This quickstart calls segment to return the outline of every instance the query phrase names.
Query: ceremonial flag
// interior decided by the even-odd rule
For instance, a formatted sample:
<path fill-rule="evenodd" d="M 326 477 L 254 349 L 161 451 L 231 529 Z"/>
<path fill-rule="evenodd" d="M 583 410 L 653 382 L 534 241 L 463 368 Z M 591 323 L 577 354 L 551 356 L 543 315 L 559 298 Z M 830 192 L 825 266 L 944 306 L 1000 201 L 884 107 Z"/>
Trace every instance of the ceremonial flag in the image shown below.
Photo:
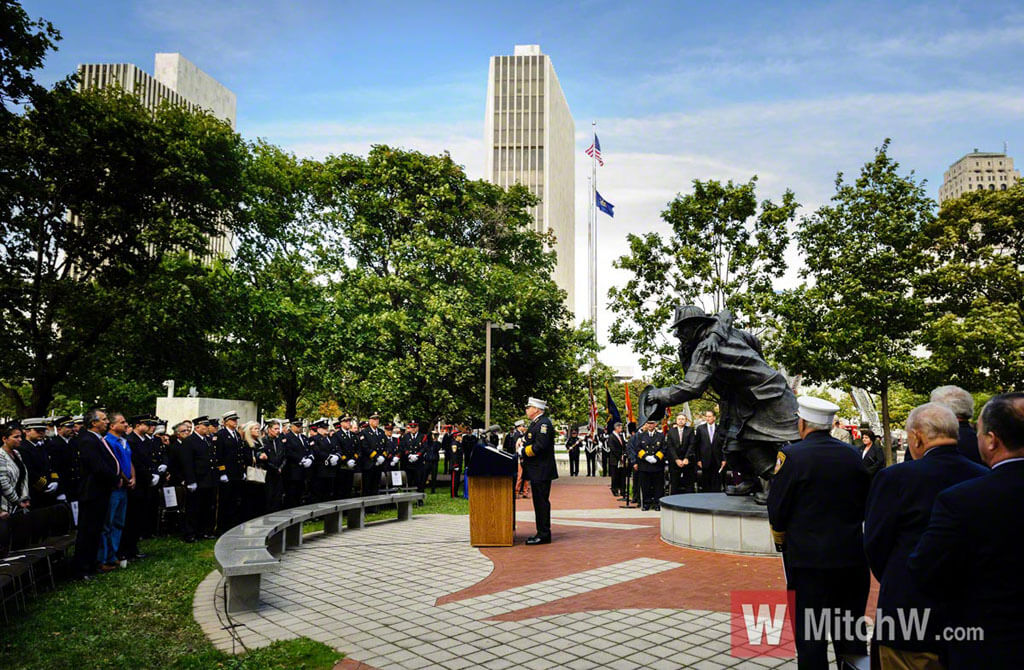
<path fill-rule="evenodd" d="M 668 429 L 669 425 L 669 420 L 672 415 L 671 407 L 666 407 L 666 414 L 663 419 L 662 426 L 662 432 L 667 434 Z"/>
<path fill-rule="evenodd" d="M 611 203 L 607 201 L 595 190 L 596 200 L 596 204 L 597 208 L 611 217 L 614 217 L 614 207 Z"/>
<path fill-rule="evenodd" d="M 606 410 L 609 416 L 606 428 L 608 432 L 612 431 L 615 423 L 621 422 L 621 417 L 616 405 L 611 396 L 607 384 L 606 385 Z"/>
<path fill-rule="evenodd" d="M 600 145 L 598 137 L 595 132 L 594 137 L 594 141 L 591 146 L 586 149 L 586 154 L 596 159 L 599 165 L 603 166 L 604 164 L 602 159 Z"/>
<path fill-rule="evenodd" d="M 592 384 L 592 380 L 591 378 L 589 392 L 590 390 L 590 407 L 588 429 L 592 437 L 596 437 L 597 421 L 597 416 L 598 412 L 594 396 Z"/>
<path fill-rule="evenodd" d="M 635 422 L 634 412 L 632 406 L 630 396 L 629 384 L 627 382 L 624 386 L 625 390 L 625 402 L 627 411 L 628 421 L 631 423 Z"/>

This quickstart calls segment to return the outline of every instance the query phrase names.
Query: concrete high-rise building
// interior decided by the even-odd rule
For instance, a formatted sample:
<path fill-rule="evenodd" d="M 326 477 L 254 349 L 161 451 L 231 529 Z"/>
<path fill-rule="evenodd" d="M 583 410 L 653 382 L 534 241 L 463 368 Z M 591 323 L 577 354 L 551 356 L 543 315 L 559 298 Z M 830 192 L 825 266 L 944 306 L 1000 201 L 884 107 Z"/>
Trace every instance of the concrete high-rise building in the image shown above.
<path fill-rule="evenodd" d="M 979 152 L 976 147 L 973 152 L 965 155 L 952 164 L 944 174 L 944 181 L 939 190 L 939 203 L 958 197 L 969 191 L 984 190 L 1005 190 L 1020 179 L 1020 171 L 1013 168 L 1013 159 L 1005 153 Z"/>
<path fill-rule="evenodd" d="M 78 66 L 79 86 L 81 90 L 98 89 L 115 86 L 138 97 L 147 108 L 155 109 L 165 101 L 191 109 L 207 111 L 217 118 L 224 120 L 234 129 L 236 120 L 236 97 L 234 93 L 178 53 L 157 53 L 155 57 L 154 77 L 132 64 L 121 63 L 99 64 L 82 64 Z M 211 237 L 206 258 L 232 255 L 232 241 L 227 233 Z"/>
<path fill-rule="evenodd" d="M 554 231 L 557 264 L 553 277 L 559 287 L 567 292 L 566 305 L 571 312 L 575 312 L 575 273 L 574 250 L 575 232 L 574 169 L 575 151 L 574 122 L 549 56 L 542 54 L 539 45 L 516 45 L 512 56 L 494 56 L 490 58 L 485 121 L 485 175 L 493 183 L 506 188 L 519 182 L 540 198 L 540 204 L 532 209 L 535 229 L 540 232 Z"/>

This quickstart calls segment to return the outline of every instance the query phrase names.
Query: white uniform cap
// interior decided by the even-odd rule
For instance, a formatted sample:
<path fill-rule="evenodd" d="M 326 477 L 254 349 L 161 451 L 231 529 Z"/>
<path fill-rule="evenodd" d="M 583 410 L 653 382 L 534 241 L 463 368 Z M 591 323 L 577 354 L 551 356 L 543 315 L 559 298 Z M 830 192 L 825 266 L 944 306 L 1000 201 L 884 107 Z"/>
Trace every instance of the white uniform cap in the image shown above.
<path fill-rule="evenodd" d="M 838 405 L 830 401 L 807 395 L 798 397 L 798 416 L 806 421 L 820 425 L 827 425 L 831 426 L 835 415 L 840 409 Z"/>
<path fill-rule="evenodd" d="M 514 427 L 521 427 L 526 425 L 524 420 L 518 420 L 514 423 Z"/>
<path fill-rule="evenodd" d="M 223 422 L 232 419 L 239 419 L 238 413 L 234 410 L 223 413 L 220 420 Z"/>
<path fill-rule="evenodd" d="M 525 405 L 529 407 L 534 407 L 543 411 L 547 410 L 547 404 L 545 401 L 532 397 L 530 397 Z"/>

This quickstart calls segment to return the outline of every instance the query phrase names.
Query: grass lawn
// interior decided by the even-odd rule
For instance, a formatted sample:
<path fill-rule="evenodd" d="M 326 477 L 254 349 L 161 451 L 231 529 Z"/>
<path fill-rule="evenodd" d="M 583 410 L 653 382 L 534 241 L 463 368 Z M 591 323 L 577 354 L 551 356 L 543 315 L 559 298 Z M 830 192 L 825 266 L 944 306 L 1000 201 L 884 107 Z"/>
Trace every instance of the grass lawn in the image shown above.
<path fill-rule="evenodd" d="M 235 657 L 215 649 L 192 618 L 192 601 L 197 584 L 216 567 L 213 552 L 214 540 L 185 544 L 174 537 L 144 541 L 141 549 L 150 555 L 146 559 L 88 582 L 59 582 L 56 591 L 28 597 L 28 610 L 24 613 L 10 613 L 12 622 L 0 628 L 0 669 L 72 668 L 160 668 L 331 669 L 343 656 L 326 645 L 304 638 L 276 643 Z M 425 507 L 413 507 L 414 513 L 468 514 L 468 500 L 449 498 L 447 491 L 427 495 Z M 395 509 L 367 516 L 368 522 L 396 517 Z M 322 529 L 322 525 L 307 524 L 307 531 Z"/>

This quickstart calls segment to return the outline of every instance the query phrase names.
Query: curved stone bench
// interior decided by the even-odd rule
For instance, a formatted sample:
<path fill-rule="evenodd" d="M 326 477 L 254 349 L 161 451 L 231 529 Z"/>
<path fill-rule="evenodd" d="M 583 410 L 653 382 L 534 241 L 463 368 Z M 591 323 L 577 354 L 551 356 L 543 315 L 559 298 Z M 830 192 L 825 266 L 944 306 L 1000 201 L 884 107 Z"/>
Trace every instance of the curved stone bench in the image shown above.
<path fill-rule="evenodd" d="M 777 556 L 771 535 L 766 507 L 757 505 L 751 497 L 731 497 L 723 493 L 672 494 L 660 499 L 661 513 L 661 536 L 664 541 L 674 545 L 703 550 L 759 556 Z"/>
<path fill-rule="evenodd" d="M 226 600 L 228 613 L 259 609 L 261 575 L 277 572 L 280 567 L 280 556 L 289 549 L 301 546 L 303 539 L 303 527 L 306 522 L 323 519 L 325 535 L 342 532 L 342 514 L 350 530 L 365 527 L 366 508 L 392 504 L 398 504 L 398 521 L 411 518 L 413 504 L 425 498 L 424 493 L 403 492 L 305 505 L 275 512 L 250 520 L 229 530 L 217 540 L 214 550 L 218 568 L 224 577 L 227 588 Z"/>

